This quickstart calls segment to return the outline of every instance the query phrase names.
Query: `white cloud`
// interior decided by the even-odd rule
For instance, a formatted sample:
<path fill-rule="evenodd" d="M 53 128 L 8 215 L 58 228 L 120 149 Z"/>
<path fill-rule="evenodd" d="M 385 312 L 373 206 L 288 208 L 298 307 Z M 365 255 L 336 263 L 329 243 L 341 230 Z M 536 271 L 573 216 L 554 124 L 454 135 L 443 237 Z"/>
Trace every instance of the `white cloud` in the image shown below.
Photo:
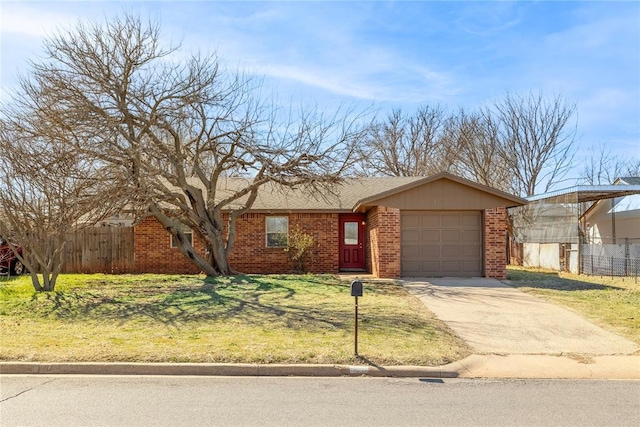
<path fill-rule="evenodd" d="M 622 3 L 527 3 L 509 2 L 444 4 L 435 2 L 396 3 L 352 2 L 219 2 L 215 1 L 101 2 L 4 2 L 0 4 L 3 41 L 2 52 L 3 86 L 7 84 L 15 64 L 37 54 L 34 47 L 43 36 L 73 24 L 76 19 L 99 18 L 127 10 L 160 20 L 164 35 L 173 40 L 183 40 L 183 53 L 217 51 L 223 64 L 267 77 L 283 95 L 312 100 L 344 98 L 346 102 L 357 100 L 374 101 L 392 107 L 412 108 L 416 105 L 435 102 L 472 108 L 507 91 L 541 90 L 547 94 L 560 93 L 578 102 L 580 132 L 588 138 L 621 141 L 637 140 L 639 106 L 637 5 Z"/>
<path fill-rule="evenodd" d="M 77 18 L 76 16 L 42 8 L 36 7 L 28 3 L 3 2 L 1 6 L 1 33 L 6 34 L 20 35 L 40 38 L 52 34 L 57 29 L 74 22 Z"/>
<path fill-rule="evenodd" d="M 378 97 L 374 89 L 364 84 L 347 81 L 334 73 L 326 70 L 320 70 L 316 68 L 310 69 L 297 66 L 276 65 L 272 65 L 257 66 L 257 71 L 269 77 L 292 80 L 310 86 L 323 89 L 339 95 L 348 96 L 368 100 L 373 100 Z"/>
<path fill-rule="evenodd" d="M 195 28 L 189 39 L 190 45 L 202 47 L 215 42 L 222 59 L 228 64 L 232 64 L 256 74 L 278 79 L 285 84 L 296 83 L 299 90 L 305 85 L 309 91 L 325 91 L 329 94 L 355 98 L 359 100 L 403 103 L 418 103 L 450 97 L 454 91 L 451 87 L 453 80 L 449 74 L 429 65 L 427 61 L 413 49 L 406 49 L 405 44 L 379 43 L 368 38 L 371 28 L 360 35 L 358 28 L 351 28 L 344 17 L 337 15 L 334 21 L 323 20 L 308 14 L 299 14 L 266 8 L 244 15 L 253 25 L 247 25 L 243 16 L 212 16 L 207 20 L 206 25 Z"/>
<path fill-rule="evenodd" d="M 303 84 L 313 88 L 324 90 L 336 95 L 351 97 L 361 100 L 381 102 L 412 103 L 421 103 L 431 100 L 441 101 L 451 96 L 455 91 L 451 86 L 451 78 L 447 75 L 430 69 L 424 65 L 416 64 L 408 64 L 398 58 L 396 65 L 355 60 L 349 64 L 339 65 L 323 63 L 307 64 L 296 64 L 282 65 L 278 61 L 262 63 L 258 60 L 253 62 L 250 67 L 253 72 L 269 77 L 288 80 Z"/>
<path fill-rule="evenodd" d="M 495 34 L 514 27 L 521 23 L 523 14 L 523 9 L 527 8 L 526 3 L 524 6 L 520 3 L 505 1 L 488 4 L 483 2 L 465 4 L 461 10 L 461 14 L 455 23 L 460 30 L 468 33 L 480 36 L 487 36 Z"/>

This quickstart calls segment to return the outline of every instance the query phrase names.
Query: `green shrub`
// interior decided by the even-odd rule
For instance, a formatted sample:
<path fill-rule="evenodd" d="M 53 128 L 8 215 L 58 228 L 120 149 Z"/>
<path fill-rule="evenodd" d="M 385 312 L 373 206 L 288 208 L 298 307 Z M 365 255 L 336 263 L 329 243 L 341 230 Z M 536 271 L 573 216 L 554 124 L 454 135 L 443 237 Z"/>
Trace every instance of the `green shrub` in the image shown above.
<path fill-rule="evenodd" d="M 315 241 L 312 235 L 304 232 L 298 224 L 289 235 L 288 244 L 284 249 L 292 263 L 293 272 L 298 273 L 302 273 L 307 272 L 307 262 L 313 262 L 315 255 Z"/>

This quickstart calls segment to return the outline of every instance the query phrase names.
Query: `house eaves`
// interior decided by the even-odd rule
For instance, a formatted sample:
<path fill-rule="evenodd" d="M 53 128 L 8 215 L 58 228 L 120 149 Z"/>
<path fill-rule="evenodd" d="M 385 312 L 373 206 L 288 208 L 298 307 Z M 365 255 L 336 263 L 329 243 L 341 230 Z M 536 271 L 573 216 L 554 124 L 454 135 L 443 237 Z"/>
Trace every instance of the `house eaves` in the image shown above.
<path fill-rule="evenodd" d="M 422 177 L 404 184 L 359 200 L 353 207 L 353 211 L 358 211 L 365 207 L 376 205 L 377 202 L 394 195 L 440 180 L 447 180 L 487 193 L 505 200 L 513 204 L 508 207 L 519 206 L 526 204 L 527 200 L 521 198 L 493 188 L 462 178 L 446 172 L 442 172 L 428 177 Z"/>
<path fill-rule="evenodd" d="M 441 173 L 428 177 L 376 177 L 348 178 L 324 191 L 318 189 L 314 191 L 303 187 L 289 188 L 273 183 L 267 183 L 260 187 L 256 198 L 249 212 L 258 213 L 339 213 L 356 212 L 360 209 L 375 205 L 376 201 L 391 196 L 396 195 L 439 180 L 448 180 L 493 196 L 500 198 L 510 206 L 516 206 L 526 204 L 525 200 L 501 191 L 446 173 Z M 224 177 L 219 181 L 216 191 L 216 203 L 232 194 L 247 185 L 247 178 Z M 231 209 L 244 203 L 247 196 L 245 195 L 226 208 Z M 206 192 L 201 182 L 193 178 L 190 184 Z M 180 189 L 169 184 L 166 186 L 180 193 Z"/>

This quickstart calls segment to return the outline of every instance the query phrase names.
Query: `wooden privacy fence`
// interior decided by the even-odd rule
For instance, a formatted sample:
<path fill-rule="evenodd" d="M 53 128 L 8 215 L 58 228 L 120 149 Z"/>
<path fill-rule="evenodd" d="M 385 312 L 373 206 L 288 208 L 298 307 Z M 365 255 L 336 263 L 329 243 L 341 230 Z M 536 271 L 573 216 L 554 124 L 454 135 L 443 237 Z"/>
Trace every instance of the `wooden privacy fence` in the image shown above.
<path fill-rule="evenodd" d="M 134 227 L 96 227 L 81 230 L 73 233 L 69 233 L 67 237 L 64 262 L 62 271 L 66 273 L 105 273 L 112 274 L 133 273 L 135 268 L 134 253 Z"/>

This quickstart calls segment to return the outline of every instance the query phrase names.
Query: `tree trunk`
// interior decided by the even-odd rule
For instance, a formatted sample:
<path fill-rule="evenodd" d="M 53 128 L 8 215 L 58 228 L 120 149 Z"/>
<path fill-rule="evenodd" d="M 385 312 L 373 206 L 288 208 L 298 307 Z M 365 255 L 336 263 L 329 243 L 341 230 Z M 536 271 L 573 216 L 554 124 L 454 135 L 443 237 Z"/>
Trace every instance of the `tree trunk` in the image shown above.
<path fill-rule="evenodd" d="M 57 274 L 54 274 L 50 272 L 44 272 L 43 274 L 44 290 L 46 292 L 52 292 L 55 290 L 55 286 L 57 278 Z"/>
<path fill-rule="evenodd" d="M 224 273 L 215 268 L 207 259 L 199 255 L 181 231 L 174 233 L 170 231 L 178 243 L 178 248 L 182 254 L 188 258 L 192 262 L 203 272 L 208 276 L 218 276 Z"/>
<path fill-rule="evenodd" d="M 216 232 L 213 237 L 215 243 L 209 248 L 213 257 L 213 261 L 218 268 L 221 275 L 234 275 L 239 273 L 231 267 L 228 261 L 228 253 L 225 246 L 221 232 Z"/>
<path fill-rule="evenodd" d="M 32 284 L 36 292 L 42 292 L 45 290 L 40 283 L 37 273 L 30 271 L 31 281 L 32 279 Z"/>
<path fill-rule="evenodd" d="M 216 251 L 210 246 L 215 246 L 208 242 L 208 248 L 213 256 L 213 261 L 217 264 L 212 264 L 209 260 L 197 253 L 189 240 L 181 229 L 179 222 L 169 217 L 156 206 L 152 205 L 150 208 L 151 213 L 160 223 L 173 237 L 180 252 L 192 262 L 203 272 L 208 276 L 218 276 L 221 274 L 230 274 L 216 267 L 219 260 L 216 256 Z M 226 266 L 226 258 L 222 264 Z M 209 238 L 204 240 L 210 241 Z"/>

